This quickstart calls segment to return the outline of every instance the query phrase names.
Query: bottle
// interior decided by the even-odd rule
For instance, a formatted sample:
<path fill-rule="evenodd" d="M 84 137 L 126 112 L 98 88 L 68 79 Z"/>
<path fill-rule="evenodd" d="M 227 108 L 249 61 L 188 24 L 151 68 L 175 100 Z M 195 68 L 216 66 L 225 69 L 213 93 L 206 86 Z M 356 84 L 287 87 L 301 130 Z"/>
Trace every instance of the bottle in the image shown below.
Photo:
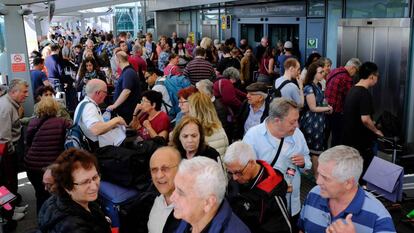
<path fill-rule="evenodd" d="M 110 110 L 106 110 L 103 114 L 102 116 L 105 123 L 106 122 L 107 122 L 111 120 L 111 111 Z"/>

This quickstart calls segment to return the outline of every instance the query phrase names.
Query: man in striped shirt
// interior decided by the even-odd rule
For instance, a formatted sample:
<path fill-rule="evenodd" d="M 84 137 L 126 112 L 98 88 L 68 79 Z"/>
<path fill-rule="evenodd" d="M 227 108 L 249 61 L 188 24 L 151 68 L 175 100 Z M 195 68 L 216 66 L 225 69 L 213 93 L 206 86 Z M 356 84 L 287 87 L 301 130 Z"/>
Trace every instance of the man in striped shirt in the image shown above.
<path fill-rule="evenodd" d="M 210 63 L 205 58 L 206 53 L 205 49 L 201 47 L 197 47 L 195 52 L 195 56 L 194 60 L 190 61 L 186 66 L 183 73 L 184 76 L 188 77 L 192 85 L 194 85 L 199 81 L 206 79 L 207 79 L 214 82 L 215 77 L 216 77 L 214 69 Z"/>
<path fill-rule="evenodd" d="M 358 181 L 362 172 L 363 160 L 358 151 L 351 147 L 345 146 L 336 146 L 326 151 L 320 155 L 319 160 L 317 186 L 312 189 L 308 195 L 303 207 L 298 225 L 301 232 L 312 233 L 318 233 L 322 232 L 331 233 L 376 233 L 374 232 L 389 233 L 396 232 L 391 216 L 382 204 L 375 197 L 358 186 Z"/>

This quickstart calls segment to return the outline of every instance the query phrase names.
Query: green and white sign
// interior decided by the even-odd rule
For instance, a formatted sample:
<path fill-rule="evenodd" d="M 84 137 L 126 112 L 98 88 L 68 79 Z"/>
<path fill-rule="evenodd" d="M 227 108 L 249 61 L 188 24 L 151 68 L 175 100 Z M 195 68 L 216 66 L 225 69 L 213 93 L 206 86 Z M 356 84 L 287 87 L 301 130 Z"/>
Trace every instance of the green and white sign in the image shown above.
<path fill-rule="evenodd" d="M 316 38 L 308 38 L 307 41 L 307 48 L 310 49 L 317 49 L 318 47 L 318 39 Z"/>

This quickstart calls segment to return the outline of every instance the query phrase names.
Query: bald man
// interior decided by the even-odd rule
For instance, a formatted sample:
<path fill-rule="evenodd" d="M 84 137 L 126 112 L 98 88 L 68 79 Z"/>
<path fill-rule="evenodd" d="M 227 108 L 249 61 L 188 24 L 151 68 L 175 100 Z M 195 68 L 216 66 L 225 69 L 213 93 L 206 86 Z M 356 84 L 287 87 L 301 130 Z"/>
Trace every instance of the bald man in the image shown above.
<path fill-rule="evenodd" d="M 91 79 L 86 85 L 85 90 L 87 95 L 77 106 L 74 116 L 76 117 L 82 103 L 87 102 L 80 116 L 79 125 L 87 138 L 93 142 L 92 148 L 93 150 L 108 145 L 113 145 L 118 146 L 122 143 L 126 136 L 124 131 L 117 126 L 126 126 L 126 123 L 122 117 L 114 117 L 106 123 L 103 119 L 102 114 L 98 106 L 99 104 L 103 103 L 107 94 L 107 87 L 105 82 L 99 79 Z"/>
<path fill-rule="evenodd" d="M 160 193 L 160 194 L 155 200 L 149 216 L 148 227 L 148 232 L 151 233 L 174 232 L 178 226 L 179 220 L 175 219 L 173 213 L 173 206 L 170 198 L 175 188 L 174 183 L 174 179 L 178 169 L 178 166 L 181 160 L 181 156 L 178 150 L 172 147 L 162 147 L 155 151 L 150 160 L 150 169 L 152 180 L 155 186 Z"/>
<path fill-rule="evenodd" d="M 134 110 L 136 106 L 140 100 L 140 80 L 137 73 L 128 61 L 128 55 L 123 51 L 119 51 L 115 54 L 117 66 L 121 68 L 122 71 L 115 88 L 114 100 L 114 104 L 107 107 L 108 110 L 114 111 L 119 115 L 123 117 L 128 125 L 132 119 Z"/>

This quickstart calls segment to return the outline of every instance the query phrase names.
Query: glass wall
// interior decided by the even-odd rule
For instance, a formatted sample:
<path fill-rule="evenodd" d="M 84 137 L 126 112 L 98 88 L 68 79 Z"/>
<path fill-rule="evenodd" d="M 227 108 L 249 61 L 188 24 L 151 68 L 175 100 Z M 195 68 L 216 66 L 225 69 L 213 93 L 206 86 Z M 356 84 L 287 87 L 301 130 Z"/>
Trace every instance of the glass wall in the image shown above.
<path fill-rule="evenodd" d="M 342 17 L 342 0 L 331 0 L 328 2 L 327 19 L 327 32 L 326 56 L 332 60 L 332 66 L 333 68 L 343 65 L 341 64 L 337 64 L 337 44 L 338 26 L 338 22 Z"/>
<path fill-rule="evenodd" d="M 5 41 L 5 37 L 4 16 L 1 16 L 0 14 L 0 73 L 3 75 L 0 75 L 0 85 L 5 84 L 6 82 L 5 77 L 7 76 L 4 74 L 8 73 L 7 70 L 7 64 L 6 53 L 5 49 L 6 49 Z"/>
<path fill-rule="evenodd" d="M 309 0 L 308 5 L 308 17 L 325 17 L 325 0 Z"/>
<path fill-rule="evenodd" d="M 354 0 L 346 0 L 346 18 L 404 18 L 409 17 L 409 0 L 372 0 L 368 1 Z"/>

